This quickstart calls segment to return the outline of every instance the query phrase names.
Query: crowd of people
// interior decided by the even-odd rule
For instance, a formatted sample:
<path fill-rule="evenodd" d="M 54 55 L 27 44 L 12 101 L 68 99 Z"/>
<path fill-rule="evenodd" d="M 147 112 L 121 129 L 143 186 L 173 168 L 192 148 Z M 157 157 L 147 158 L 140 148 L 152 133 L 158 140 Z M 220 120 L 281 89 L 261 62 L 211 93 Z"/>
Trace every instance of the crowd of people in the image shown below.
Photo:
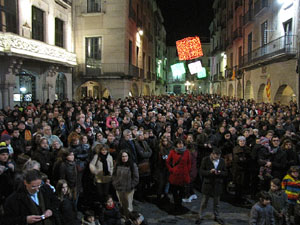
<path fill-rule="evenodd" d="M 160 203 L 172 202 L 172 213 L 176 215 L 185 213 L 189 210 L 182 205 L 198 198 L 196 190 L 203 192 L 196 224 L 201 224 L 203 220 L 203 213 L 211 196 L 213 200 L 213 211 L 216 223 L 225 224 L 219 213 L 219 204 L 222 193 L 231 196 L 235 205 L 246 206 L 252 203 L 251 199 L 258 201 L 251 209 L 250 225 L 267 224 L 300 224 L 300 114 L 295 104 L 291 102 L 288 106 L 278 104 L 260 103 L 213 95 L 186 95 L 184 96 L 156 96 L 119 99 L 84 99 L 80 101 L 58 101 L 42 103 L 36 102 L 21 106 L 17 105 L 13 108 L 6 107 L 0 111 L 0 220 L 3 225 L 16 224 L 62 224 L 66 225 L 87 224 L 115 225 L 122 224 L 148 224 L 142 213 L 134 211 L 133 200 L 147 201 L 155 195 L 155 202 Z M 82 219 L 78 220 L 78 211 L 83 213 Z"/>

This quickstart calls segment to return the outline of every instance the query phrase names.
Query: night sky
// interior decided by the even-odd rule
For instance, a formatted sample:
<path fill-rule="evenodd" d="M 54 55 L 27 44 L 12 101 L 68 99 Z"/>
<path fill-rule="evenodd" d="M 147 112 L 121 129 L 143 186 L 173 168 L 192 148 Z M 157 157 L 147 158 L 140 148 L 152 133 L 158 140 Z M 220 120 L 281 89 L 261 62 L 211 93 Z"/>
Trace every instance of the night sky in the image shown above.
<path fill-rule="evenodd" d="M 212 20 L 213 16 L 213 12 L 212 7 L 213 0 L 157 0 L 157 4 L 158 4 L 160 8 L 164 18 L 164 25 L 166 29 L 167 33 L 167 45 L 169 46 L 176 45 L 176 40 L 184 38 L 188 36 L 198 36 L 202 39 L 201 37 L 209 37 L 209 25 Z"/>

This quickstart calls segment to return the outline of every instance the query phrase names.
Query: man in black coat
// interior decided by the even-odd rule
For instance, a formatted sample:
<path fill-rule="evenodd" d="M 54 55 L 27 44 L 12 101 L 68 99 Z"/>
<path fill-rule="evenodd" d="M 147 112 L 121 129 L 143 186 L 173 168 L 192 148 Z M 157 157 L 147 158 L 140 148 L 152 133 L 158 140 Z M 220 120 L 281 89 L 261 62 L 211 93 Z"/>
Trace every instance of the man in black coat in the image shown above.
<path fill-rule="evenodd" d="M 4 224 L 23 225 L 31 224 L 40 225 L 54 225 L 53 219 L 54 221 L 53 213 L 55 210 L 51 202 L 50 197 L 44 190 L 45 189 L 40 189 L 42 182 L 41 175 L 39 171 L 35 170 L 28 170 L 24 176 L 24 184 L 15 192 L 10 196 L 7 199 L 4 206 L 4 216 L 3 220 Z"/>
<path fill-rule="evenodd" d="M 211 154 L 203 159 L 201 165 L 200 169 L 200 173 L 203 178 L 202 193 L 203 194 L 200 206 L 199 217 L 195 224 L 201 224 L 202 220 L 203 220 L 202 215 L 203 210 L 207 207 L 208 201 L 211 196 L 213 199 L 213 209 L 216 223 L 217 222 L 220 224 L 224 224 L 224 221 L 220 218 L 219 213 L 219 209 L 220 195 L 222 194 L 223 186 L 223 180 L 227 175 L 227 173 L 224 159 L 220 158 L 221 152 L 219 148 L 214 148 Z"/>

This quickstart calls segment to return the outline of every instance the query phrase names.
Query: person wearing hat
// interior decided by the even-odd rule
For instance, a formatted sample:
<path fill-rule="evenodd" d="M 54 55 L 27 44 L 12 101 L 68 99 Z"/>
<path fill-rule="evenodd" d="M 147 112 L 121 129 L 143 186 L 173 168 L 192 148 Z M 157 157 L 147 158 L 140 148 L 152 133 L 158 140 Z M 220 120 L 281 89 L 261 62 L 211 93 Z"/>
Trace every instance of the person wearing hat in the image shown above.
<path fill-rule="evenodd" d="M 6 198 L 12 193 L 13 187 L 13 181 L 15 166 L 13 162 L 9 159 L 9 150 L 6 145 L 5 142 L 1 142 L 0 145 L 0 186 L 1 190 L 0 195 L 0 209 Z"/>
<path fill-rule="evenodd" d="M 200 172 L 203 178 L 202 192 L 203 196 L 200 204 L 200 208 L 198 216 L 198 221 L 197 219 L 196 224 L 201 224 L 203 217 L 203 211 L 207 206 L 209 198 L 212 197 L 213 199 L 213 209 L 214 213 L 215 221 L 220 224 L 225 224 L 223 220 L 220 218 L 219 211 L 219 207 L 220 197 L 222 193 L 223 187 L 223 179 L 227 176 L 227 172 L 226 168 L 225 161 L 221 156 L 221 150 L 218 148 L 214 148 L 211 154 L 203 159 L 201 163 Z"/>
<path fill-rule="evenodd" d="M 5 142 L 6 145 L 9 151 L 9 155 L 13 155 L 14 152 L 12 147 L 11 145 L 11 141 L 12 137 L 11 136 L 7 134 L 3 134 L 2 136 L 1 134 L 1 138 L 0 142 Z"/>

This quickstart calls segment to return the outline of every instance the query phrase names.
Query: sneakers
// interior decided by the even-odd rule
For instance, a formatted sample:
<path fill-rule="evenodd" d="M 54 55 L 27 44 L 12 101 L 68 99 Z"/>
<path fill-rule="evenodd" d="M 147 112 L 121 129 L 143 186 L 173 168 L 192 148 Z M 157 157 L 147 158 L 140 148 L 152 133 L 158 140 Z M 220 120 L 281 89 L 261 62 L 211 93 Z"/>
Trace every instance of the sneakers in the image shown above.
<path fill-rule="evenodd" d="M 186 203 L 190 203 L 192 200 L 189 198 L 185 198 L 181 200 L 183 201 L 182 202 Z"/>
<path fill-rule="evenodd" d="M 196 194 L 194 194 L 190 196 L 189 199 L 194 200 L 196 200 L 198 198 Z"/>

